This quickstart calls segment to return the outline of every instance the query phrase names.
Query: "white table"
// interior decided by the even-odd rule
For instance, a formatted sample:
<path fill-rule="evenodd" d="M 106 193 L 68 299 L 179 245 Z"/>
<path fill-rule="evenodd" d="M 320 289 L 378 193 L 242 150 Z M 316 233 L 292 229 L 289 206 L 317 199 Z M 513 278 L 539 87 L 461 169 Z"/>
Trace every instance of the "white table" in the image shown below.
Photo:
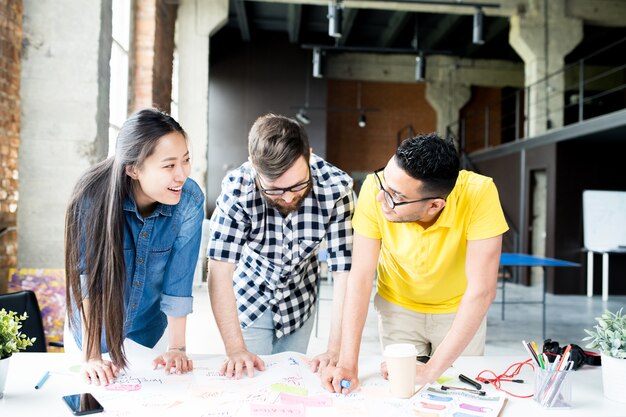
<path fill-rule="evenodd" d="M 48 353 L 23 353 L 14 355 L 11 361 L 8 379 L 4 399 L 0 400 L 0 415 L 4 417 L 25 416 L 66 417 L 72 415 L 60 398 L 64 395 L 85 392 L 92 392 L 97 398 L 107 394 L 102 387 L 94 387 L 83 384 L 77 376 L 68 370 L 71 365 L 77 363 L 75 359 L 66 354 Z M 535 417 L 580 416 L 626 416 L 626 405 L 603 398 L 602 391 L 601 373 L 599 368 L 585 367 L 573 374 L 573 408 L 566 410 L 546 410 L 542 408 L 531 399 L 520 399 L 510 397 L 500 416 L 531 416 Z M 460 372 L 474 378 L 482 369 L 490 369 L 499 373 L 503 371 L 511 364 L 526 359 L 521 355 L 517 357 L 465 357 L 458 360 L 448 373 Z M 378 374 L 380 357 L 368 357 L 361 360 L 361 380 L 382 384 L 386 384 Z M 220 409 L 187 410 L 176 408 L 171 409 L 164 399 L 163 408 L 150 414 L 150 417 L 158 415 L 186 416 L 201 415 L 228 415 L 218 413 Z M 523 384 L 505 383 L 508 389 L 519 394 L 532 393 L 534 384 L 533 372 L 529 370 L 519 376 L 527 381 Z M 316 409 L 306 408 L 306 416 L 345 417 L 345 410 L 334 407 Z M 135 411 L 123 412 L 112 410 L 110 392 L 106 402 L 102 401 L 105 408 L 105 415 L 147 416 L 145 409 L 142 414 Z M 185 390 L 186 395 L 192 395 L 197 387 L 188 387 L 184 388 L 180 385 L 173 385 L 167 388 L 166 394 L 153 393 L 155 398 L 161 395 L 175 394 L 176 390 Z M 65 371 L 52 373 L 42 389 L 36 391 L 34 387 L 46 369 Z M 217 365 L 223 360 L 218 356 L 192 355 L 196 360 L 209 358 Z M 119 392 L 118 404 L 132 392 Z M 496 391 L 489 385 L 484 385 L 484 389 L 490 393 Z M 387 413 L 371 415 L 392 415 Z M 449 384 L 458 386 L 458 382 Z"/>
<path fill-rule="evenodd" d="M 585 366 L 571 374 L 572 380 L 572 398 L 573 408 L 564 410 L 552 410 L 542 408 L 531 399 L 522 399 L 510 397 L 503 411 L 502 416 L 530 416 L 534 417 L 545 416 L 566 416 L 570 417 L 581 416 L 597 417 L 606 416 L 626 416 L 626 404 L 613 401 L 603 397 L 601 367 Z M 484 369 L 489 369 L 501 374 L 509 365 L 527 359 L 523 356 L 486 356 L 484 357 L 462 357 L 456 361 L 454 367 L 459 369 L 463 374 L 474 377 Z M 534 384 L 532 371 L 529 376 L 525 370 L 524 375 L 525 384 L 505 383 L 508 390 L 515 393 L 532 393 Z"/>
<path fill-rule="evenodd" d="M 609 285 L 609 254 L 626 254 L 626 248 L 615 248 L 611 249 L 587 249 L 587 297 L 593 297 L 594 265 L 594 254 L 599 252 L 602 256 L 602 301 L 608 301 Z"/>

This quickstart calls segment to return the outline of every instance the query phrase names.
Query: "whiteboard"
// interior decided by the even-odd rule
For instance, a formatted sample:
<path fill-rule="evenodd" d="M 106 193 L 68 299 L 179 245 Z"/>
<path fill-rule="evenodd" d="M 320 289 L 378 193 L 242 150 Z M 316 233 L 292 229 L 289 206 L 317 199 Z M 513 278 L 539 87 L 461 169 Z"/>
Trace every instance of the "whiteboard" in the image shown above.
<path fill-rule="evenodd" d="M 598 252 L 607 251 L 614 249 L 624 249 L 626 246 L 626 191 L 585 190 L 583 193 L 583 221 L 584 245 L 586 249 Z"/>

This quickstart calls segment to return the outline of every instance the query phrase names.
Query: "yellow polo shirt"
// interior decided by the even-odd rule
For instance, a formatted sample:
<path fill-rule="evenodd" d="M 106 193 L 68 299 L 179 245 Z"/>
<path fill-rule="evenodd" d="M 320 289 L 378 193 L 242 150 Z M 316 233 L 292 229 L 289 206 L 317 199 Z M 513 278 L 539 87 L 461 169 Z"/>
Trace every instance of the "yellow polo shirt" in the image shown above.
<path fill-rule="evenodd" d="M 362 186 L 353 220 L 354 230 L 365 237 L 382 240 L 377 270 L 378 274 L 377 289 L 379 295 L 388 301 L 414 311 L 430 314 L 452 313 L 457 310 L 467 285 L 465 270 L 467 240 L 480 240 L 500 235 L 508 230 L 495 185 L 491 178 L 463 170 L 459 174 L 456 184 L 446 201 L 446 205 L 436 222 L 426 230 L 416 222 L 406 223 L 393 223 L 386 220 L 381 209 L 381 203 L 375 200 L 379 190 L 373 174 L 369 175 Z"/>

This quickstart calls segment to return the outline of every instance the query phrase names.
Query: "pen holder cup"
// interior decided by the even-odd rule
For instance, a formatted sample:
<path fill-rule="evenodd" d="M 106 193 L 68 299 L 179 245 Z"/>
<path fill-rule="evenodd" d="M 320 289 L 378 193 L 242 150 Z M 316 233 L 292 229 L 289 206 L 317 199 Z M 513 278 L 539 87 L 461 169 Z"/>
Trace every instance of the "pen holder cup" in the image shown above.
<path fill-rule="evenodd" d="M 543 407 L 548 408 L 567 408 L 571 407 L 572 392 L 571 375 L 572 371 L 552 371 L 539 368 L 535 372 L 535 385 L 534 400 Z"/>

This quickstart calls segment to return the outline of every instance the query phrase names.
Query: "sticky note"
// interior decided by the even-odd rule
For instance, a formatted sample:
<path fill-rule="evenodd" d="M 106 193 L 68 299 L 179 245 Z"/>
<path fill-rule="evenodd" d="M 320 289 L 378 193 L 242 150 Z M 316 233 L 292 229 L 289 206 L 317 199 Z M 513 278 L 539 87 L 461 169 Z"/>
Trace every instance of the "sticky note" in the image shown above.
<path fill-rule="evenodd" d="M 450 381 L 455 379 L 454 377 L 442 375 L 438 378 L 437 378 L 436 382 L 439 384 L 445 384 Z"/>
<path fill-rule="evenodd" d="M 305 396 L 293 395 L 285 393 L 280 393 L 279 400 L 281 404 L 301 404 L 305 406 L 312 407 L 328 407 L 332 406 L 332 398 L 325 396 Z"/>
<path fill-rule="evenodd" d="M 280 383 L 276 383 L 271 385 L 271 390 L 277 392 L 281 392 L 298 395 L 304 396 L 308 395 L 308 390 L 305 388 L 298 387 L 286 384 Z"/>
<path fill-rule="evenodd" d="M 303 404 L 250 404 L 250 415 L 253 417 L 259 416 L 272 417 L 305 417 L 305 410 Z"/>

